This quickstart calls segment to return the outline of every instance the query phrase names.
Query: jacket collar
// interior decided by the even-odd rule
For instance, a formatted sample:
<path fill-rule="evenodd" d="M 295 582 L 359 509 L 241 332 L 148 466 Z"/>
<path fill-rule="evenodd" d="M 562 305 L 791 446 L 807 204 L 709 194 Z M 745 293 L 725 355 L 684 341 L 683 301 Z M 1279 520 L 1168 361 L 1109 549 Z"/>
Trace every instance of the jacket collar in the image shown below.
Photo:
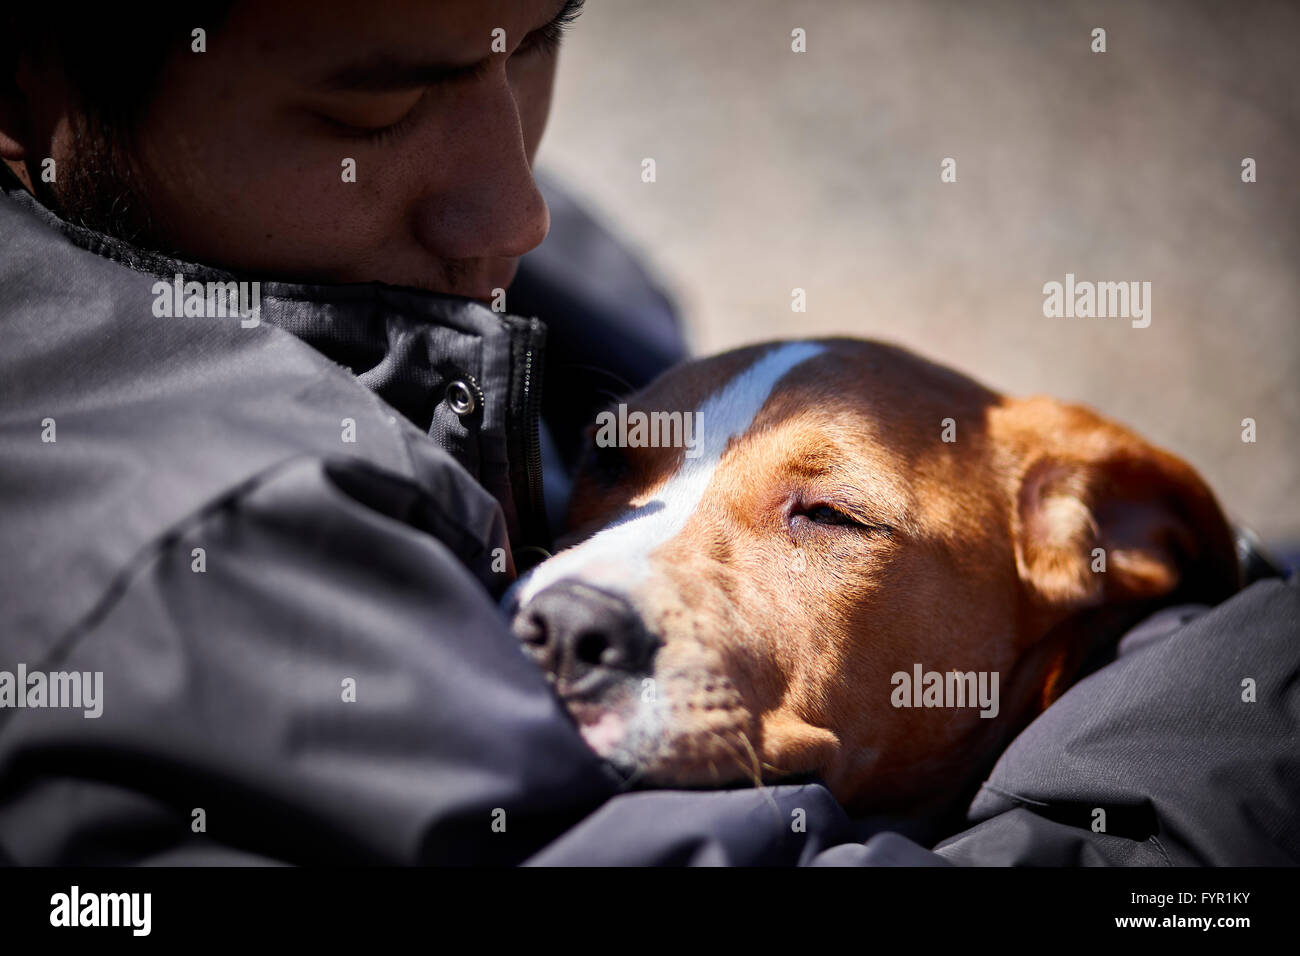
<path fill-rule="evenodd" d="M 240 282 L 257 284 L 258 321 L 277 326 L 307 342 L 327 358 L 349 369 L 362 383 L 442 446 L 501 502 L 515 547 L 550 544 L 542 498 L 540 446 L 541 375 L 546 332 L 540 320 L 497 313 L 472 300 L 378 283 L 346 284 L 310 284 L 278 281 L 187 262 L 66 221 L 47 208 L 22 187 L 5 183 L 6 196 L 76 245 L 137 272 L 156 277 L 157 295 L 171 299 L 176 285 Z"/>

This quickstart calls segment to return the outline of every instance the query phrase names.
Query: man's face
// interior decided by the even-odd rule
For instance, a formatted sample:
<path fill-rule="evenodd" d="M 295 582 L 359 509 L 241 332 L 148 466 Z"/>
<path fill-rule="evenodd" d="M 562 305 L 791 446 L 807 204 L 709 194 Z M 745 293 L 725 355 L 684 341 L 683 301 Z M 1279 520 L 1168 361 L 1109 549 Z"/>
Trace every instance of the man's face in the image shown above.
<path fill-rule="evenodd" d="M 564 10 L 559 0 L 241 0 L 207 39 L 206 53 L 182 50 L 165 62 L 153 101 L 143 115 L 133 152 L 156 241 L 195 261 L 282 278 L 324 282 L 379 281 L 483 299 L 511 283 L 519 256 L 541 243 L 548 230 L 548 212 L 530 171 L 549 111 L 557 53 L 548 26 Z M 31 144 L 33 152 L 51 148 L 61 168 L 75 162 L 66 122 L 49 128 L 50 144 Z M 355 161 L 355 182 L 345 181 L 346 160 Z"/>

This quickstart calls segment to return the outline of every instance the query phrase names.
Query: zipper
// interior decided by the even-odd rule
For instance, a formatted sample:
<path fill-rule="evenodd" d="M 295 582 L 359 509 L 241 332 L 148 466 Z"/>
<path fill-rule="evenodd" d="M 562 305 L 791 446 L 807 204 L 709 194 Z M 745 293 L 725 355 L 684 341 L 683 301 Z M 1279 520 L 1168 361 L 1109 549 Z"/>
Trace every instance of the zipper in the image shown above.
<path fill-rule="evenodd" d="M 523 337 L 522 352 L 518 358 L 518 407 L 520 419 L 513 433 L 513 446 L 510 450 L 512 483 L 515 487 L 515 500 L 523 546 L 544 547 L 549 544 L 542 477 L 540 430 L 542 387 L 543 349 L 546 336 L 545 326 L 535 317 L 528 319 Z"/>

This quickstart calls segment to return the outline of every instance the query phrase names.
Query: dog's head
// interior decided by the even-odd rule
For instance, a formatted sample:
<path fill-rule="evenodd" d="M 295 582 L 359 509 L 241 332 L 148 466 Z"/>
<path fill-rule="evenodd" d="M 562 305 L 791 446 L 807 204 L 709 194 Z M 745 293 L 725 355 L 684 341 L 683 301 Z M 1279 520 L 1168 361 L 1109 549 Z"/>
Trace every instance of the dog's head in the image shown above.
<path fill-rule="evenodd" d="M 898 348 L 853 339 L 755 346 L 679 367 L 600 420 L 572 497 L 569 546 L 518 583 L 511 594 L 516 635 L 547 672 L 591 747 L 643 783 L 700 786 L 816 775 L 848 806 L 867 809 L 939 803 L 987 764 L 1008 737 L 1067 687 L 1093 646 L 1162 601 L 1222 599 L 1237 586 L 1232 535 L 1212 495 L 1188 465 L 1085 409 L 1044 398 L 1010 399 Z"/>

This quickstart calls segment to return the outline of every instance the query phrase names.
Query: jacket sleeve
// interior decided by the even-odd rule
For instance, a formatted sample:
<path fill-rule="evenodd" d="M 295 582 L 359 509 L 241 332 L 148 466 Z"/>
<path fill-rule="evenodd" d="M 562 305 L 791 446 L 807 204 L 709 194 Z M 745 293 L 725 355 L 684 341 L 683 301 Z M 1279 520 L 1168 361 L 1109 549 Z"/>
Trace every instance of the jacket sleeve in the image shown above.
<path fill-rule="evenodd" d="M 489 591 L 505 539 L 500 513 L 488 496 L 450 462 L 421 485 L 353 460 L 303 457 L 283 464 L 231 491 L 139 554 L 85 624 L 31 669 L 103 675 L 94 708 L 19 708 L 0 711 L 0 851 L 8 862 L 31 865 L 162 863 L 384 863 L 519 862 L 614 791 L 607 771 L 583 743 L 506 627 Z"/>
<path fill-rule="evenodd" d="M 1300 865 L 1300 591 L 1293 576 L 1289 584 L 1277 579 L 1258 582 L 1217 607 L 1170 609 L 1146 621 L 1122 640 L 1118 658 L 1071 689 L 1012 742 L 969 810 L 971 828 L 939 844 L 937 854 L 954 863 L 980 865 Z"/>

